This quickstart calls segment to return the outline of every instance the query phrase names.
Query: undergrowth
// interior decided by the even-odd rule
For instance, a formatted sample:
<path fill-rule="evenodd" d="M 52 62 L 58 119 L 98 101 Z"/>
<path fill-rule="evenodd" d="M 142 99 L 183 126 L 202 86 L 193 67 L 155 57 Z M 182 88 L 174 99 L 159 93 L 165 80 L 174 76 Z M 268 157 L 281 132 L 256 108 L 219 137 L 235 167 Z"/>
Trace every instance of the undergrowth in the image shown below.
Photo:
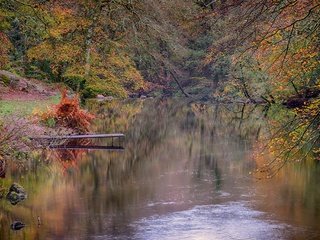
<path fill-rule="evenodd" d="M 61 98 L 60 102 L 56 105 L 54 105 L 46 111 L 42 112 L 34 112 L 34 114 L 40 117 L 40 120 L 50 127 L 62 127 L 69 128 L 79 133 L 86 133 L 90 131 L 91 122 L 94 118 L 94 116 L 81 108 L 78 95 L 71 97 L 67 97 L 67 92 L 65 89 L 61 94 Z"/>

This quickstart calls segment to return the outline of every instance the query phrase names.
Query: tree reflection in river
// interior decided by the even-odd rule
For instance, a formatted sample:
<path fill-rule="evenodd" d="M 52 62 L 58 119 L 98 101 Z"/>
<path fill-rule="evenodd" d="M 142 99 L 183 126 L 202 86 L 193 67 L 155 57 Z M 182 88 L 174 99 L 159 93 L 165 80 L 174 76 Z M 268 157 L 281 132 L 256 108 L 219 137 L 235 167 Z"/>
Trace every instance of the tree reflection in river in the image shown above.
<path fill-rule="evenodd" d="M 308 225 L 312 221 L 316 223 L 320 218 L 317 214 L 309 216 L 310 211 L 316 211 L 319 194 L 316 190 L 316 178 L 309 168 L 300 167 L 298 171 L 288 166 L 288 172 L 271 181 L 256 181 L 247 174 L 256 168 L 256 162 L 252 156 L 258 140 L 269 131 L 265 115 L 258 107 L 241 105 L 237 106 L 217 105 L 210 106 L 201 104 L 163 99 L 120 103 L 92 104 L 91 109 L 97 112 L 96 132 L 126 132 L 125 152 L 89 151 L 78 163 L 78 170 L 62 174 L 58 163 L 46 165 L 42 160 L 22 178 L 10 172 L 8 181 L 16 180 L 25 187 L 29 194 L 29 199 L 14 209 L 1 201 L 0 239 L 14 239 L 18 236 L 27 239 L 62 239 L 68 237 L 74 239 L 146 239 L 148 235 L 147 231 L 160 219 L 178 212 L 187 212 L 189 217 L 195 221 L 203 219 L 197 215 L 202 208 L 197 206 L 209 205 L 207 217 L 214 223 L 209 238 L 223 239 L 226 232 L 232 232 L 231 237 L 252 236 L 243 224 L 247 220 L 252 228 L 258 227 L 254 234 L 265 234 L 259 226 L 269 230 L 268 237 L 279 236 L 283 239 L 291 239 L 293 232 L 298 240 L 300 236 L 307 236 L 304 229 L 287 232 L 282 232 L 283 227 L 282 223 L 300 226 L 312 226 L 312 231 L 319 232 L 316 226 Z M 16 218 L 24 221 L 29 226 L 14 236 L 9 229 L 9 223 Z M 188 237 L 188 219 L 178 222 L 184 236 Z M 39 229 L 35 223 L 37 215 L 41 217 L 43 224 Z M 167 235 L 159 229 L 156 238 Z M 257 213 L 254 209 L 263 211 L 256 220 Z M 242 211 L 233 216 L 233 211 Z M 100 144 L 104 144 L 106 140 L 101 140 Z M 170 219 L 179 219 L 179 215 Z M 200 222 L 193 226 L 202 226 Z M 232 209 L 226 213 L 224 209 Z M 165 224 L 161 229 L 169 227 Z M 295 204 L 303 201 L 305 204 Z M 189 237 L 195 237 L 194 232 Z M 237 218 L 240 222 L 232 221 Z M 294 204 L 288 204 L 291 200 Z"/>
<path fill-rule="evenodd" d="M 254 174 L 258 177 L 271 178 L 274 176 L 287 164 L 298 162 L 314 162 L 315 160 L 319 160 L 320 147 L 319 124 L 320 115 L 318 111 L 320 104 L 318 100 L 317 103 L 290 110 L 282 106 L 277 106 L 277 105 L 270 107 L 267 120 L 271 130 L 264 140 L 261 138 L 260 147 L 257 143 L 256 151 L 258 154 L 256 159 L 259 166 L 258 171 Z"/>
<path fill-rule="evenodd" d="M 88 152 L 89 151 L 84 148 L 77 149 L 69 148 L 76 146 L 80 147 L 80 146 L 84 147 L 89 145 L 92 143 L 91 139 L 74 139 L 66 142 L 62 145 L 50 146 L 53 148 L 57 148 L 55 149 L 48 149 L 44 150 L 45 158 L 50 160 L 52 161 L 59 162 L 61 166 L 63 171 L 67 171 L 74 170 L 76 169 L 80 161 Z"/>

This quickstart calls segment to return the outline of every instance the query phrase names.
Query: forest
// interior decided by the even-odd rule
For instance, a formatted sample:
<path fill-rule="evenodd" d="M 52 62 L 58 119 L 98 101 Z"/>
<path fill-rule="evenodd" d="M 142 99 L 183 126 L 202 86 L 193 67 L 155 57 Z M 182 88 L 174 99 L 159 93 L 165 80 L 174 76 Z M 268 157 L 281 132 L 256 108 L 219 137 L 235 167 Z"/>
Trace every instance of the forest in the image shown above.
<path fill-rule="evenodd" d="M 311 208 L 314 215 L 320 211 L 312 204 L 320 199 L 320 193 L 313 184 L 319 180 L 320 138 L 320 0 L 77 0 L 0 0 L 0 177 L 5 179 L 0 184 L 0 200 L 5 197 L 5 189 L 9 187 L 10 179 L 20 180 L 29 187 L 33 184 L 38 188 L 44 187 L 25 169 L 36 171 L 34 161 L 46 164 L 56 159 L 67 176 L 71 169 L 77 169 L 79 175 L 95 183 L 97 194 L 102 194 L 109 207 L 104 210 L 98 200 L 92 200 L 98 209 L 92 213 L 113 211 L 114 201 L 126 208 L 124 202 L 135 199 L 130 195 L 135 187 L 123 177 L 128 175 L 139 183 L 140 179 L 135 174 L 145 168 L 159 174 L 161 164 L 155 165 L 160 155 L 164 153 L 164 160 L 174 171 L 179 172 L 177 166 L 167 162 L 168 155 L 189 169 L 189 163 L 180 159 L 181 155 L 197 164 L 198 178 L 210 168 L 216 179 L 215 191 L 221 191 L 221 171 L 237 175 L 241 174 L 228 171 L 234 168 L 245 168 L 246 175 L 256 180 L 280 179 L 287 190 L 290 199 L 300 199 L 308 210 L 304 211 L 297 205 L 292 206 L 307 226 L 311 226 L 308 217 L 303 218 Z M 122 165 L 113 165 L 119 155 L 111 155 L 107 165 L 99 163 L 108 171 L 103 174 L 87 161 L 107 158 L 108 154 L 81 151 L 39 153 L 39 142 L 34 143 L 31 137 L 99 133 L 121 132 L 126 134 L 124 157 L 120 157 Z M 6 226 L 8 221 L 1 212 L 11 212 L 9 208 L 0 205 L 0 227 Z M 221 160 L 219 145 L 225 153 L 229 147 L 233 155 L 226 157 L 230 169 Z M 297 192 L 293 191 L 294 186 L 284 184 L 286 178 L 296 184 L 298 175 L 305 179 L 297 184 Z M 91 141 L 70 142 L 71 146 L 91 146 Z M 269 235 L 270 239 L 292 239 L 291 235 Z M 101 178 L 108 179 L 109 190 L 101 190 Z M 39 164 L 40 178 L 48 174 L 45 167 Z M 291 212 L 284 207 L 280 221 Z M 247 164 L 229 160 L 237 157 L 243 161 L 248 158 Z M 82 186 L 87 197 L 96 194 Z M 38 240 L 50 236 L 40 230 Z M 16 239 L 5 231 L 2 236 L 6 239 Z M 102 229 L 90 226 L 94 233 L 101 233 Z M 158 149 L 165 149 L 163 141 L 168 145 L 168 154 Z M 27 239 L 36 239 L 34 229 Z M 68 211 L 56 200 L 60 211 Z M 48 219 L 55 221 L 58 217 L 51 213 Z M 264 239 L 259 231 L 253 239 Z M 55 237 L 66 236 L 62 229 Z M 294 170 L 287 170 L 289 164 L 294 164 Z M 169 141 L 180 147 L 174 150 Z M 148 239 L 147 235 L 131 239 Z M 114 190 L 115 185 L 121 186 L 121 190 Z M 305 192 L 311 195 L 310 199 L 305 198 Z M 70 191 L 69 183 L 63 187 Z M 21 180 L 22 175 L 31 181 Z M 75 174 L 72 178 L 78 180 L 79 176 Z M 200 159 L 194 160 L 196 152 Z M 222 140 L 217 144 L 213 139 Z M 220 236 L 224 240 L 229 236 Z M 248 237 L 250 233 L 240 236 Z M 222 135 L 234 136 L 229 138 Z"/>
<path fill-rule="evenodd" d="M 123 98 L 139 93 L 158 92 L 162 94 L 174 94 L 181 87 L 187 94 L 202 95 L 217 99 L 225 98 L 244 99 L 251 101 L 285 102 L 292 108 L 318 95 L 319 53 L 319 1 L 313 1 L 204 1 L 86 1 L 31 1 L 1 0 L 1 57 L 0 66 L 2 70 L 6 70 L 28 78 L 34 78 L 42 81 L 63 83 L 75 91 L 81 92 L 84 98 L 94 97 L 99 94 Z M 5 75 L 1 81 L 6 84 Z"/>
<path fill-rule="evenodd" d="M 131 1 L 127 0 L 93 1 L 36 1 L 2 0 L 0 6 L 0 43 L 1 92 L 4 96 L 12 87 L 37 95 L 27 87 L 29 82 L 20 84 L 12 74 L 41 81 L 29 84 L 41 92 L 36 85 L 44 83 L 72 90 L 80 94 L 82 100 L 99 96 L 113 98 L 161 97 L 180 96 L 198 100 L 228 103 L 244 103 L 272 105 L 283 105 L 292 110 L 292 115 L 296 116 L 291 123 L 289 131 L 292 137 L 288 145 L 288 149 L 308 145 L 310 151 L 318 152 L 319 98 L 320 93 L 319 80 L 319 18 L 320 4 L 317 0 L 277 1 L 266 1 L 262 0 L 248 1 L 239 0 L 225 1 L 194 0 L 182 1 Z M 5 100 L 11 98 L 9 93 Z"/>

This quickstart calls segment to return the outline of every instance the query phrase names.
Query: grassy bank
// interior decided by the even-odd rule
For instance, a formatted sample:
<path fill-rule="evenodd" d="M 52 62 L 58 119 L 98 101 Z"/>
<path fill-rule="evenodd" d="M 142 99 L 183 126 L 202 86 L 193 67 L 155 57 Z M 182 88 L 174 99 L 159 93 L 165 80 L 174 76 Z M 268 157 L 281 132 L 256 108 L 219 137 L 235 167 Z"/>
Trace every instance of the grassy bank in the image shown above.
<path fill-rule="evenodd" d="M 41 110 L 45 110 L 47 107 L 58 103 L 60 98 L 60 94 L 51 97 L 47 99 L 41 100 L 0 100 L 0 118 L 3 117 L 13 115 L 21 116 L 25 116 L 29 115 L 36 109 Z"/>

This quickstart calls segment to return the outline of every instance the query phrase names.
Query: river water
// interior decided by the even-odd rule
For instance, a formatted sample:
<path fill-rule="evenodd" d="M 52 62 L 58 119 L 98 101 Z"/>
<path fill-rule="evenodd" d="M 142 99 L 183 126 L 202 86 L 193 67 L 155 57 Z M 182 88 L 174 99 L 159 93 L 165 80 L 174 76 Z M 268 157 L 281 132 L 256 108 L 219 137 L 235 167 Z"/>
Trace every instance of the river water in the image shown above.
<path fill-rule="evenodd" d="M 270 129 L 268 116 L 259 107 L 193 104 L 170 100 L 148 100 L 90 104 L 89 108 L 97 114 L 94 132 L 122 132 L 126 134 L 123 151 L 88 150 L 64 151 L 53 150 L 48 153 L 35 154 L 35 160 L 22 167 L 11 168 L 3 182 L 8 185 L 15 181 L 23 186 L 28 193 L 28 198 L 14 207 L 4 200 L 0 200 L 0 239 L 153 239 L 171 240 L 180 239 L 267 239 L 320 239 L 320 165 L 313 162 L 288 164 L 273 178 L 259 180 L 248 174 L 256 169 L 258 164 L 256 156 L 259 143 L 268 133 Z M 16 220 L 23 221 L 27 226 L 19 231 L 10 231 L 10 224 Z M 100 140 L 97 145 L 109 145 L 111 140 Z"/>

